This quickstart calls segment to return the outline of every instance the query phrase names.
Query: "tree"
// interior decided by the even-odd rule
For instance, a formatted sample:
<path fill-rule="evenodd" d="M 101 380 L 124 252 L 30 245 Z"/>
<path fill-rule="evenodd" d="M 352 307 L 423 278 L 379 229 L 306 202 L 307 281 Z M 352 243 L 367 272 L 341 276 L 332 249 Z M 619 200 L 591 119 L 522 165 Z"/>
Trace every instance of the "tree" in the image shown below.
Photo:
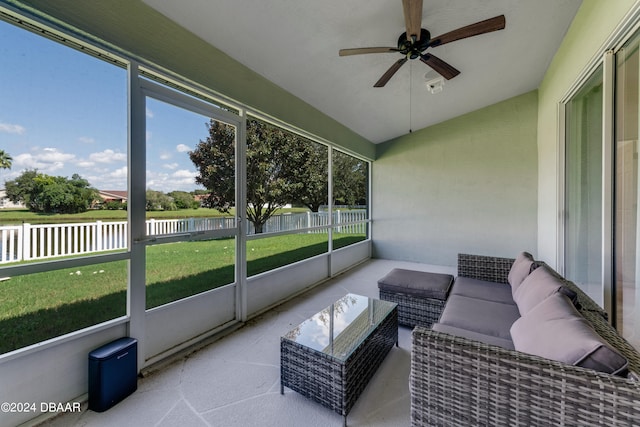
<path fill-rule="evenodd" d="M 280 207 L 288 203 L 300 203 L 315 212 L 328 203 L 328 148 L 291 132 L 255 119 L 247 120 L 247 146 L 246 150 L 247 172 L 247 217 L 253 224 L 257 233 L 262 232 L 265 223 Z M 227 213 L 235 202 L 235 127 L 212 120 L 207 124 L 209 133 L 205 141 L 201 141 L 189 155 L 199 172 L 195 180 L 208 190 L 203 201 L 204 205 Z M 345 204 L 355 205 L 366 200 L 367 165 L 363 161 L 342 153 L 334 152 L 334 197 Z"/>
<path fill-rule="evenodd" d="M 158 211 L 162 210 L 171 211 L 177 210 L 176 204 L 175 204 L 173 199 L 167 195 L 159 191 L 147 190 L 146 193 L 146 211 Z"/>
<path fill-rule="evenodd" d="M 98 191 L 90 186 L 89 182 L 75 173 L 71 179 L 59 176 L 51 176 L 37 172 L 37 170 L 25 170 L 16 180 L 5 181 L 5 189 L 8 197 L 11 201 L 24 203 L 30 211 L 42 213 L 77 213 L 87 211 L 98 197 Z"/>
<path fill-rule="evenodd" d="M 228 214 L 235 201 L 235 127 L 213 120 L 207 124 L 209 135 L 205 141 L 200 141 L 194 150 L 189 153 L 190 159 L 198 169 L 199 173 L 195 178 L 196 182 L 204 186 L 208 191 L 202 200 L 203 205 L 207 207 L 217 209 Z"/>
<path fill-rule="evenodd" d="M 247 125 L 247 217 L 254 225 L 256 233 L 261 233 L 266 222 L 277 210 L 286 204 L 293 202 L 303 187 L 302 182 L 296 172 L 301 168 L 304 157 L 301 153 L 301 139 L 296 135 L 280 128 L 257 120 L 248 120 Z"/>
<path fill-rule="evenodd" d="M 307 207 L 313 212 L 318 212 L 319 208 L 328 203 L 328 148 L 325 146 L 312 141 L 302 140 L 300 144 L 296 144 L 294 156 L 298 154 L 299 158 L 294 160 L 297 164 L 292 171 L 294 182 L 299 183 L 299 187 L 295 188 L 293 201 Z"/>
<path fill-rule="evenodd" d="M 175 205 L 177 209 L 195 209 L 199 207 L 199 202 L 196 201 L 193 195 L 187 192 L 183 191 L 173 191 L 167 194 L 167 195 L 172 198 Z"/>
<path fill-rule="evenodd" d="M 34 192 L 35 183 L 34 179 L 39 175 L 37 170 L 26 170 L 14 180 L 5 181 L 5 189 L 7 198 L 14 203 L 22 203 L 29 208 L 30 202 L 30 195 Z"/>
<path fill-rule="evenodd" d="M 300 147 L 300 138 L 296 135 L 258 120 L 247 120 L 247 148 L 246 152 L 247 172 L 247 216 L 254 226 L 256 233 L 261 233 L 267 220 L 282 206 L 293 201 L 302 185 L 293 172 L 300 166 L 301 157 L 295 150 Z M 211 119 L 208 125 L 209 135 L 205 141 L 201 140 L 193 151 L 188 154 L 200 173 L 196 177 L 196 182 L 203 185 L 209 192 L 202 202 L 206 206 L 228 213 L 235 202 L 235 127 Z"/>
<path fill-rule="evenodd" d="M 10 169 L 12 165 L 12 160 L 13 160 L 11 156 L 3 150 L 0 150 L 0 169 Z"/>
<path fill-rule="evenodd" d="M 366 204 L 367 196 L 368 170 L 368 164 L 364 161 L 344 153 L 335 150 L 332 157 L 333 167 L 333 198 L 336 205 L 342 204 L 350 206 Z"/>
<path fill-rule="evenodd" d="M 317 212 L 321 206 L 327 204 L 328 186 L 328 151 L 327 147 L 312 141 L 301 139 L 304 143 L 293 146 L 295 152 L 290 154 L 294 157 L 295 166 L 292 172 L 294 181 L 300 184 L 295 193 L 295 201 L 307 207 L 313 212 Z M 353 206 L 366 204 L 368 187 L 368 165 L 365 161 L 339 151 L 334 150 L 332 154 L 333 189 L 333 204 Z"/>
<path fill-rule="evenodd" d="M 113 200 L 111 200 L 106 202 L 102 205 L 102 209 L 109 210 L 126 210 L 126 204 L 119 201 Z"/>

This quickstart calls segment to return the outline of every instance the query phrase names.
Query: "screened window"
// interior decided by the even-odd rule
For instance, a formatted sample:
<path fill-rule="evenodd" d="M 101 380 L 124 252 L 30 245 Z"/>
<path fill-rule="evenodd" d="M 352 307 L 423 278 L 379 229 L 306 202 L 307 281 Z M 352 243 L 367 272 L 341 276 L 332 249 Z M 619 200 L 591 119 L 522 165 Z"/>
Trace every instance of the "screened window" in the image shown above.
<path fill-rule="evenodd" d="M 333 208 L 332 213 L 333 235 L 333 248 L 336 249 L 365 240 L 368 236 L 368 221 L 369 217 L 368 208 L 369 163 L 363 160 L 336 150 L 332 154 L 333 170 Z"/>
<path fill-rule="evenodd" d="M 0 78 L 0 187 L 4 191 L 0 216 L 0 267 L 19 267 L 26 263 L 50 263 L 33 269 L 31 274 L 0 274 L 0 327 L 3 332 L 0 354 L 126 315 L 127 261 L 108 261 L 99 255 L 125 254 L 128 231 L 126 206 L 127 198 L 127 74 L 125 69 L 4 22 L 0 21 L 0 51 L 2 55 Z M 88 264 L 86 256 L 95 256 Z"/>
<path fill-rule="evenodd" d="M 328 147 L 303 137 L 293 132 L 257 119 L 250 119 L 247 124 L 247 206 L 248 234 L 253 236 L 247 243 L 247 275 L 252 275 L 328 252 L 329 217 L 326 208 L 328 201 Z M 265 238 L 274 232 L 282 235 Z"/>
<path fill-rule="evenodd" d="M 4 62 L 0 70 L 0 147 L 11 160 L 0 172 L 0 187 L 5 190 L 4 207 L 14 207 L 22 210 L 1 214 L 0 221 L 1 226 L 21 225 L 20 229 L 7 229 L 8 233 L 0 244 L 3 248 L 3 261 L 19 260 L 50 260 L 62 257 L 100 253 L 111 250 L 123 250 L 126 236 L 127 134 L 127 114 L 126 71 L 113 65 L 0 21 L 0 46 Z"/>
<path fill-rule="evenodd" d="M 209 329 L 245 316 L 246 297 L 241 288 L 244 278 L 308 259 L 368 238 L 369 163 L 285 128 L 217 103 L 199 90 L 165 79 L 146 65 L 128 63 L 88 46 L 64 45 L 0 20 L 0 50 L 4 56 L 0 74 L 0 189 L 0 260 L 0 328 L 13 331 L 0 347 L 0 354 L 116 319 L 116 323 L 127 322 L 134 336 L 145 323 L 146 310 L 185 300 L 202 293 L 213 309 L 225 312 Z M 152 310 L 158 317 L 169 310 Z"/>
<path fill-rule="evenodd" d="M 232 210 L 235 206 L 235 160 L 236 130 L 234 126 L 175 105 L 147 97 L 146 102 L 146 161 L 146 234 L 150 236 L 181 234 L 235 228 L 235 219 Z"/>

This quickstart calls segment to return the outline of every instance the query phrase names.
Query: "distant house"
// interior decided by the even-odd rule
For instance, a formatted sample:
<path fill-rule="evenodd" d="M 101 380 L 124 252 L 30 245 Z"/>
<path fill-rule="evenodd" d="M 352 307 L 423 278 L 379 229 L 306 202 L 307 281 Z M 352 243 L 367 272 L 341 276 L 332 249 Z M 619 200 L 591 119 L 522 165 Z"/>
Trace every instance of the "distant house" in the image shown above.
<path fill-rule="evenodd" d="M 7 208 L 25 208 L 24 204 L 20 203 L 15 203 L 9 200 L 6 195 L 6 191 L 4 189 L 0 189 L 0 209 Z"/>
<path fill-rule="evenodd" d="M 204 207 L 204 199 L 210 195 L 208 194 L 197 194 L 195 195 L 194 196 L 194 200 L 199 203 L 200 207 Z"/>
<path fill-rule="evenodd" d="M 126 203 L 128 199 L 128 195 L 127 191 L 115 190 L 99 190 L 99 195 L 102 199 L 102 203 L 113 202 Z"/>

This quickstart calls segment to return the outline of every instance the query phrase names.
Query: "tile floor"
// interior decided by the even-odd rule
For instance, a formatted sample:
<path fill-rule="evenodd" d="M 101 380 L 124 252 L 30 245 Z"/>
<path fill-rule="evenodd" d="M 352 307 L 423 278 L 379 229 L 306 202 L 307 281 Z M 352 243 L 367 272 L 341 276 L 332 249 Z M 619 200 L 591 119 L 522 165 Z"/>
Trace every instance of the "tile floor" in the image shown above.
<path fill-rule="evenodd" d="M 177 358 L 156 371 L 139 380 L 137 392 L 104 413 L 88 411 L 84 403 L 82 412 L 66 414 L 46 421 L 41 425 L 53 427 L 88 426 L 212 426 L 237 427 L 260 426 L 298 427 L 315 426 L 342 426 L 342 416 L 313 402 L 286 388 L 284 396 L 280 394 L 279 371 L 279 337 L 314 314 L 349 292 L 372 297 L 378 297 L 377 280 L 394 267 L 455 274 L 452 268 L 385 260 L 371 260 L 251 320 L 237 331 L 187 356 Z M 393 347 L 381 366 L 348 415 L 348 426 L 408 426 L 410 422 L 410 405 L 408 385 L 411 340 L 409 328 L 399 327 L 399 347 Z"/>

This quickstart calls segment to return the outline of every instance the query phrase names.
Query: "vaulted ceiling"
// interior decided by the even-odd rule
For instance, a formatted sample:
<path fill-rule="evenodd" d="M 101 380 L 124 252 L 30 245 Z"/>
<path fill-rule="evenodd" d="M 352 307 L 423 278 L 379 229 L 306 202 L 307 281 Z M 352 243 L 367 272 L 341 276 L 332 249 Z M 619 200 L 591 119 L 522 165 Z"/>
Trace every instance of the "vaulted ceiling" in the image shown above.
<path fill-rule="evenodd" d="M 398 38 L 406 29 L 401 0 L 332 0 L 314 1 L 288 0 L 182 0 L 143 0 L 150 6 L 246 66 L 374 143 L 380 143 L 535 89 L 539 85 L 582 0 L 423 0 L 422 26 L 434 36 L 499 15 L 506 17 L 506 29 L 456 41 L 427 50 L 461 71 L 459 75 L 445 82 L 442 92 L 433 94 L 427 88 L 426 81 L 440 76 L 419 60 L 409 60 L 383 88 L 373 88 L 374 84 L 391 65 L 402 57 L 396 52 L 340 57 L 337 52 L 343 48 L 382 46 L 396 47 Z"/>

